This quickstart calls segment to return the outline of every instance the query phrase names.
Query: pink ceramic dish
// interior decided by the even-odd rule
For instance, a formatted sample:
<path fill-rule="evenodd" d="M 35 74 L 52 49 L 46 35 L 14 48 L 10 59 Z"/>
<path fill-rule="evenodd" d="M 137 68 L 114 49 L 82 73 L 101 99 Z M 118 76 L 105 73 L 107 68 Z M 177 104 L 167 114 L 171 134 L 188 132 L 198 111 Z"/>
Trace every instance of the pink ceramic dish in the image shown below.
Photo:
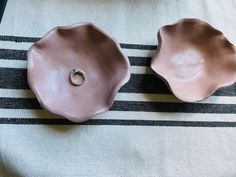
<path fill-rule="evenodd" d="M 182 19 L 175 24 L 162 27 L 158 33 L 158 41 L 159 43 L 157 53 L 152 60 L 151 67 L 158 75 L 160 77 L 165 80 L 176 97 L 184 101 L 191 102 L 199 101 L 205 99 L 215 92 L 218 88 L 231 85 L 236 81 L 236 48 L 224 37 L 222 33 L 203 21 L 196 19 Z"/>
<path fill-rule="evenodd" d="M 112 106 L 116 94 L 122 85 L 123 86 L 129 80 L 130 76 L 129 67 L 130 65 L 127 57 L 122 54 L 119 44 L 112 39 L 106 34 L 91 23 L 83 23 L 64 27 L 57 27 L 49 32 L 40 40 L 31 47 L 28 52 L 28 68 L 27 73 L 29 86 L 33 91 L 42 107 L 55 114 L 60 115 L 76 122 L 86 121 L 96 114 L 106 111 Z"/>

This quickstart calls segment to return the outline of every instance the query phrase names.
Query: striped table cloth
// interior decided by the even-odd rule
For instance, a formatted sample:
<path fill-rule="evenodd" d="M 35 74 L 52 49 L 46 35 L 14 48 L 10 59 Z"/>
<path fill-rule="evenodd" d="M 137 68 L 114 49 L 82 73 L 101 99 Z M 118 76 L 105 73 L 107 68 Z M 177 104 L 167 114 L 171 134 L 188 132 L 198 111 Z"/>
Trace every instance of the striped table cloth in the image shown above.
<path fill-rule="evenodd" d="M 71 177 L 75 176 L 88 177 L 198 177 L 232 177 L 236 175 L 236 84 L 220 89 L 207 99 L 197 103 L 184 103 L 174 97 L 163 82 L 150 70 L 150 62 L 152 57 L 156 52 L 156 32 L 163 25 L 174 22 L 183 17 L 194 17 L 203 19 L 223 31 L 230 41 L 236 44 L 236 19 L 236 2 L 232 0 L 207 1 L 203 0 L 145 1 L 111 1 L 105 0 L 97 1 L 71 0 L 65 1 L 47 0 L 43 1 L 31 0 L 9 0 L 6 7 L 0 28 L 0 177 Z M 90 120 L 80 124 L 71 122 L 42 110 L 34 95 L 28 86 L 26 73 L 27 59 L 26 54 L 30 46 L 41 38 L 47 31 L 56 26 L 69 24 L 84 21 L 93 22 L 120 42 L 121 49 L 128 57 L 131 64 L 131 80 L 121 88 L 115 98 L 114 104 L 108 112 L 95 116 Z"/>

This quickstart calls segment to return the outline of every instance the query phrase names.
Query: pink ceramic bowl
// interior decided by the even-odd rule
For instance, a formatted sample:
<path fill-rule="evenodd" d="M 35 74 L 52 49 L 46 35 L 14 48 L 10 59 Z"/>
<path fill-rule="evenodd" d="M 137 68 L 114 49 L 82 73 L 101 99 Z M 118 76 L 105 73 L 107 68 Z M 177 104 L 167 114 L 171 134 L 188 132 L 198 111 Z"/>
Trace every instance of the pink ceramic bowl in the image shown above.
<path fill-rule="evenodd" d="M 28 82 L 30 87 L 33 91 L 42 107 L 55 114 L 63 116 L 73 121 L 78 122 L 86 121 L 96 114 L 106 111 L 112 106 L 117 91 L 130 79 L 129 64 L 127 57 L 122 54 L 119 44 L 101 30 L 91 23 L 83 23 L 74 25 L 62 27 L 57 27 L 49 32 L 40 40 L 31 47 L 28 52 Z"/>
<path fill-rule="evenodd" d="M 231 85 L 236 81 L 236 48 L 224 37 L 222 33 L 203 21 L 196 19 L 183 19 L 172 25 L 168 25 L 161 28 L 158 33 L 158 41 L 159 43 L 157 53 L 152 60 L 151 67 L 157 74 L 160 77 L 166 82 L 176 97 L 184 101 L 191 102 L 199 101 L 205 99 L 215 92 L 218 88 Z"/>

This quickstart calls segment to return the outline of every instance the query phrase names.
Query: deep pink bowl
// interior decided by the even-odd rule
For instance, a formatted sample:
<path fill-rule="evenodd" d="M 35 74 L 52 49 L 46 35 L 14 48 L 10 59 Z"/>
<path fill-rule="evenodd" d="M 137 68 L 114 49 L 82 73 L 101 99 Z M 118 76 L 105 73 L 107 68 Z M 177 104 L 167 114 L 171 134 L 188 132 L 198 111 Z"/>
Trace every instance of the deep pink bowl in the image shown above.
<path fill-rule="evenodd" d="M 213 94 L 218 88 L 231 85 L 236 81 L 236 48 L 224 37 L 222 33 L 203 21 L 196 19 L 183 19 L 172 25 L 168 25 L 161 28 L 158 33 L 158 46 L 157 53 L 152 60 L 151 67 L 157 74 L 160 77 L 166 82 L 176 97 L 184 101 L 193 102 L 202 100 Z"/>
<path fill-rule="evenodd" d="M 28 52 L 28 82 L 30 87 L 33 91 L 42 107 L 55 114 L 63 116 L 73 121 L 78 122 L 86 121 L 96 114 L 106 111 L 113 105 L 115 95 L 118 91 L 130 78 L 129 65 L 130 65 L 127 57 L 122 54 L 119 44 L 101 30 L 91 23 L 82 23 L 80 24 L 55 28 L 49 32 L 40 40 L 31 47 Z M 82 71 L 82 73 L 73 75 L 72 69 L 78 69 Z M 72 83 L 70 76 L 72 74 L 74 82 L 81 82 L 79 87 L 78 85 Z"/>

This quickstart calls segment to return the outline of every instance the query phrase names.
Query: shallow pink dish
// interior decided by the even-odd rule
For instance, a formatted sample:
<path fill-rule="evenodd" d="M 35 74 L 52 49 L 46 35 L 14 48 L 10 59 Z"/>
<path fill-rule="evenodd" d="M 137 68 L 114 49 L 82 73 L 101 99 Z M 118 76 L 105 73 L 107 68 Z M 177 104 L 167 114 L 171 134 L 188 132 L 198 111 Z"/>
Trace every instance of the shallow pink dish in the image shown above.
<path fill-rule="evenodd" d="M 236 81 L 236 48 L 224 37 L 222 33 L 203 21 L 196 19 L 183 19 L 174 24 L 162 27 L 158 32 L 158 46 L 157 53 L 152 60 L 151 67 L 157 74 L 160 77 L 166 82 L 176 97 L 184 101 L 191 102 L 199 101 L 205 99 L 214 93 L 218 88 L 231 85 Z"/>
<path fill-rule="evenodd" d="M 67 118 L 72 121 L 79 122 L 86 121 L 96 114 L 106 111 L 113 105 L 115 95 L 118 91 L 130 78 L 129 65 L 130 65 L 127 57 L 122 54 L 119 44 L 94 25 L 90 23 L 83 23 L 74 25 L 62 27 L 57 27 L 49 32 L 40 40 L 31 47 L 28 52 L 28 68 L 27 72 L 29 85 L 35 94 L 42 107 L 53 113 Z"/>

